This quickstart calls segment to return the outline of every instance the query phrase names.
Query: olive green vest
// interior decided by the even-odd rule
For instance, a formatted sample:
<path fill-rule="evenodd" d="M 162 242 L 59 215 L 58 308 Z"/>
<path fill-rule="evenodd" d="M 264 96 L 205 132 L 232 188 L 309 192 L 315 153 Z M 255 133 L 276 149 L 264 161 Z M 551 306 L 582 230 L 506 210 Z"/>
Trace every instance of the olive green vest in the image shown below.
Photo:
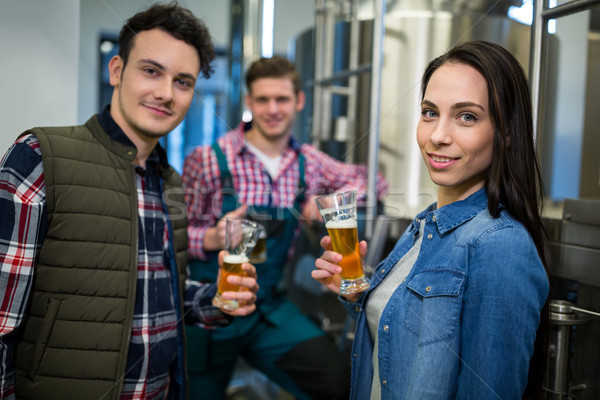
<path fill-rule="evenodd" d="M 35 265 L 30 307 L 23 322 L 15 352 L 16 392 L 18 399 L 119 399 L 125 370 L 133 316 L 137 270 L 138 215 L 134 165 L 135 149 L 113 141 L 103 130 L 95 116 L 84 125 L 71 127 L 35 128 L 27 133 L 33 133 L 41 144 L 49 228 Z M 179 271 L 179 293 L 182 300 L 187 260 L 187 224 L 185 203 L 179 175 L 171 168 L 161 171 L 164 187 L 164 196 L 172 226 L 177 264 Z"/>

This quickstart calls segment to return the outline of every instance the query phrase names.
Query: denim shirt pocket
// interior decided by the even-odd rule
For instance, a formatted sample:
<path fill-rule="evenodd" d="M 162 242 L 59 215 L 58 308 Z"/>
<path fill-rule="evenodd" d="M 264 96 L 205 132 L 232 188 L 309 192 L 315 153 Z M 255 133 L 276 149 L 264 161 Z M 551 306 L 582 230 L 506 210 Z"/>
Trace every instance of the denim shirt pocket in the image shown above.
<path fill-rule="evenodd" d="M 460 316 L 460 306 L 466 273 L 463 271 L 448 267 L 440 267 L 420 272 L 414 275 L 407 284 L 408 296 L 404 326 L 419 337 L 419 346 L 423 346 L 452 338 L 456 333 Z"/>

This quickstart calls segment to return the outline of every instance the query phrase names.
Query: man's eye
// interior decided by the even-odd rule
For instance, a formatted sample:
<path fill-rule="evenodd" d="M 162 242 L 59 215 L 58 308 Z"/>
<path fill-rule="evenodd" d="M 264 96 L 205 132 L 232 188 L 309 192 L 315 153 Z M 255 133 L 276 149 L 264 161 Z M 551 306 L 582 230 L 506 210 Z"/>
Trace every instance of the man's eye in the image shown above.
<path fill-rule="evenodd" d="M 191 88 L 192 86 L 192 85 L 189 81 L 181 79 L 176 80 L 177 84 L 185 88 Z"/>

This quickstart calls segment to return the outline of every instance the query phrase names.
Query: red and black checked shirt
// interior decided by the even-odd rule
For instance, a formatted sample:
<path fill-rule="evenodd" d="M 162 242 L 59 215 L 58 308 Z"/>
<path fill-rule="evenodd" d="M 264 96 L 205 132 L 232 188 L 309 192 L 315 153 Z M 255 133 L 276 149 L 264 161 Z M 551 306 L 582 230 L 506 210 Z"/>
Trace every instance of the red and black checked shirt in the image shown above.
<path fill-rule="evenodd" d="M 305 166 L 306 200 L 315 195 L 352 190 L 362 193 L 367 192 L 367 167 L 341 162 L 307 144 L 300 145 L 294 138 L 290 138 L 290 145 L 282 154 L 278 176 L 272 178 L 255 155 L 246 147 L 244 139 L 244 123 L 220 138 L 218 142 L 226 157 L 240 205 L 267 206 L 286 208 L 292 207 L 298 190 L 299 172 L 297 157 L 297 150 L 305 156 Z M 206 259 L 202 246 L 206 230 L 214 225 L 221 216 L 222 196 L 219 168 L 216 156 L 210 146 L 201 146 L 195 149 L 185 159 L 182 177 L 188 209 L 188 215 L 190 226 L 188 230 L 189 242 L 188 251 L 191 258 Z M 380 198 L 387 190 L 388 184 L 380 173 L 377 180 L 377 194 Z"/>
<path fill-rule="evenodd" d="M 169 237 L 162 201 L 157 163 L 166 162 L 164 151 L 158 146 L 147 162 L 146 169 L 136 174 L 139 222 L 138 267 L 135 307 L 127 364 L 121 399 L 164 399 L 172 382 L 176 381 L 172 367 L 176 360 L 178 347 L 183 348 L 182 338 L 178 336 L 177 326 L 180 322 L 174 305 L 178 294 L 172 292 L 172 275 L 169 268 L 172 243 Z M 5 155 L 0 164 L 0 391 L 0 399 L 15 399 L 14 384 L 13 351 L 16 339 L 16 329 L 24 318 L 34 271 L 34 261 L 44 239 L 48 226 L 45 204 L 45 195 L 43 169 L 39 145 L 35 137 L 28 135 L 17 141 Z M 202 285 L 189 281 L 185 288 L 184 309 L 186 322 L 193 323 L 200 321 L 207 326 L 223 325 L 230 320 L 209 303 L 215 292 L 214 285 Z M 100 119 L 102 126 L 115 139 L 132 145 L 105 110 Z M 181 383 L 184 377 L 177 377 Z"/>

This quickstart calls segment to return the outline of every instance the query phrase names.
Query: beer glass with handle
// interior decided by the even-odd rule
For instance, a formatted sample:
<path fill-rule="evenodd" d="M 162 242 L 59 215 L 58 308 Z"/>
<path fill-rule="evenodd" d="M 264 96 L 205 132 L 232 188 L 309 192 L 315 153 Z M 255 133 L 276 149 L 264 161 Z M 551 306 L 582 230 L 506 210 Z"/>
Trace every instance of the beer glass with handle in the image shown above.
<path fill-rule="evenodd" d="M 356 191 L 345 192 L 322 196 L 315 199 L 329 235 L 331 238 L 334 251 L 342 255 L 343 259 L 339 264 L 342 269 L 341 276 L 341 280 L 340 293 L 345 294 L 355 293 L 363 291 L 369 288 L 370 284 L 364 273 L 359 251 L 356 204 Z"/>
<path fill-rule="evenodd" d="M 267 261 L 267 235 L 266 231 L 262 225 L 257 224 L 260 228 L 260 233 L 258 238 L 257 243 L 252 252 L 250 256 L 250 263 L 255 264 L 259 264 L 263 263 Z"/>
<path fill-rule="evenodd" d="M 222 266 L 219 269 L 217 280 L 217 293 L 211 303 L 216 307 L 231 311 L 235 310 L 239 307 L 238 300 L 224 299 L 222 295 L 225 291 L 239 291 L 241 286 L 228 283 L 226 278 L 232 275 L 243 276 L 244 272 L 242 268 L 242 264 L 249 261 L 249 257 L 259 237 L 262 227 L 254 222 L 241 218 L 226 219 L 225 252 Z"/>

